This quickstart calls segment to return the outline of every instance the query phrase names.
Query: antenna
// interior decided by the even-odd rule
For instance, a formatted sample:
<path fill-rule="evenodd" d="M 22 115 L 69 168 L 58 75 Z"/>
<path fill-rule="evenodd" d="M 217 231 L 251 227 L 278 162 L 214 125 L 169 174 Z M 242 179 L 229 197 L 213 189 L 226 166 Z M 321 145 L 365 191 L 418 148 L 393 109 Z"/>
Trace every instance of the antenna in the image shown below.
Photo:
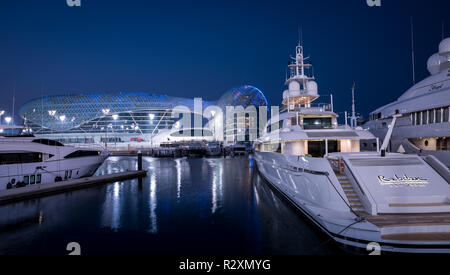
<path fill-rule="evenodd" d="M 41 134 L 43 131 L 43 118 L 44 108 L 43 104 L 44 106 L 43 99 L 43 87 L 44 85 L 42 79 L 41 82 Z"/>
<path fill-rule="evenodd" d="M 299 46 L 302 46 L 303 45 L 302 32 L 302 27 L 300 26 L 298 27 L 299 41 Z"/>
<path fill-rule="evenodd" d="M 415 77 L 415 62 L 414 45 L 414 33 L 413 28 L 414 28 L 413 23 L 413 19 L 412 15 L 410 19 L 411 25 L 411 42 L 412 48 L 411 46 L 412 63 L 412 72 L 413 80 L 413 84 L 414 86 L 416 82 Z"/>
<path fill-rule="evenodd" d="M 442 40 L 444 40 L 445 34 L 444 29 L 445 25 L 445 21 L 443 19 L 442 21 Z"/>
<path fill-rule="evenodd" d="M 12 124 L 14 125 L 15 109 L 15 100 L 16 84 L 16 79 L 14 82 L 13 96 L 12 105 Z"/>
<path fill-rule="evenodd" d="M 355 89 L 355 82 L 353 82 L 352 91 L 352 110 L 351 121 L 350 125 L 352 128 L 356 127 L 356 119 L 355 102 L 355 97 L 354 93 Z"/>

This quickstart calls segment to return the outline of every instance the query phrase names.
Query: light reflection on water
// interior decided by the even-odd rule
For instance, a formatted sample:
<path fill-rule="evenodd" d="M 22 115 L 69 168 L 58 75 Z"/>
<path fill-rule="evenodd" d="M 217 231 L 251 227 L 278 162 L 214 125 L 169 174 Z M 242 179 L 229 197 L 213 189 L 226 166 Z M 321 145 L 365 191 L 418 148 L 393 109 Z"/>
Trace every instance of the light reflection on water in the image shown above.
<path fill-rule="evenodd" d="M 158 159 L 143 157 L 143 168 L 149 172 L 141 182 L 135 179 L 17 203 L 0 207 L 0 254 L 67 254 L 65 248 L 68 242 L 76 241 L 80 243 L 83 253 L 90 254 L 292 254 L 328 254 L 336 252 L 331 245 L 321 245 L 328 240 L 302 218 L 261 179 L 251 158 Z M 97 174 L 108 174 L 137 168 L 136 157 L 111 157 L 98 169 Z"/>

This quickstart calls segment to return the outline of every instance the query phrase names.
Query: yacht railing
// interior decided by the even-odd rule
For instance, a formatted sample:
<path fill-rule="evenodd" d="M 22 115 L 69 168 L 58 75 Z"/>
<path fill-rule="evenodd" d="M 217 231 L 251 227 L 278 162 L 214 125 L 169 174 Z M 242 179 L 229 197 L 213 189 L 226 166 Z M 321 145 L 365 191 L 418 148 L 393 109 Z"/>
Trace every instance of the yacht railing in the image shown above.
<path fill-rule="evenodd" d="M 313 112 L 332 112 L 333 110 L 332 104 L 326 103 L 314 103 L 306 105 L 304 104 L 298 105 L 293 108 L 289 108 L 290 113 L 291 112 L 300 112 L 304 113 Z M 288 110 L 288 106 L 283 106 L 285 107 L 281 108 L 280 112 L 283 112 Z"/>

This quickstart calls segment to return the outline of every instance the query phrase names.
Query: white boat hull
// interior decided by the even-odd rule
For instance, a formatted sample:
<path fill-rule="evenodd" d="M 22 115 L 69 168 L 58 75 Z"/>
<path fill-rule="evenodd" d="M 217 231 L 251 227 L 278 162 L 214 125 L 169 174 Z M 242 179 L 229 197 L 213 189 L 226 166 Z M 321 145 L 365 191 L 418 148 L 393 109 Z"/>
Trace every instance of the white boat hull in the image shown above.
<path fill-rule="evenodd" d="M 25 176 L 29 176 L 28 181 L 33 174 L 34 176 L 34 184 L 42 184 L 51 183 L 55 182 L 57 177 L 63 180 L 73 179 L 90 176 L 94 174 L 98 168 L 109 155 L 105 153 L 98 156 L 92 156 L 79 158 L 65 159 L 35 163 L 13 164 L 0 166 L 0 191 L 7 189 L 8 183 L 15 182 L 13 183 L 23 182 Z M 41 174 L 41 182 L 37 183 L 37 176 Z"/>
<path fill-rule="evenodd" d="M 450 241 L 427 242 L 407 241 L 387 241 L 382 238 L 385 229 L 379 227 L 372 223 L 365 220 L 360 221 L 357 213 L 350 211 L 349 202 L 327 158 L 298 157 L 285 155 L 277 153 L 255 151 L 255 159 L 260 173 L 267 182 L 302 213 L 331 238 L 339 244 L 364 250 L 371 251 L 369 244 L 375 243 L 375 247 L 379 246 L 382 251 L 405 253 L 450 253 Z M 440 228 L 448 233 L 450 228 Z"/>

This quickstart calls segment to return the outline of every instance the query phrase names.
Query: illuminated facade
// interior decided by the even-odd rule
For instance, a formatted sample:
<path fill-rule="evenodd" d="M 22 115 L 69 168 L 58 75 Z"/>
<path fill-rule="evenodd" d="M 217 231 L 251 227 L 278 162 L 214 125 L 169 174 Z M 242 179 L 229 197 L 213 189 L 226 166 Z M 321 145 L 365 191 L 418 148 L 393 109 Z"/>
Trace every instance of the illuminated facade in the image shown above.
<path fill-rule="evenodd" d="M 21 107 L 20 114 L 23 119 L 26 130 L 37 136 L 53 137 L 65 143 L 106 143 L 129 142 L 143 142 L 148 141 L 158 134 L 174 127 L 179 119 L 172 111 L 176 106 L 184 106 L 188 108 L 192 117 L 199 116 L 203 127 L 208 124 L 208 119 L 202 115 L 194 112 L 194 99 L 172 97 L 167 95 L 140 93 L 109 93 L 107 94 L 87 94 L 48 96 L 32 100 Z M 217 101 L 201 101 L 202 110 L 214 105 L 221 107 L 242 105 L 245 107 L 254 103 L 256 107 L 268 104 L 261 91 L 251 86 L 243 86 L 229 91 Z"/>

